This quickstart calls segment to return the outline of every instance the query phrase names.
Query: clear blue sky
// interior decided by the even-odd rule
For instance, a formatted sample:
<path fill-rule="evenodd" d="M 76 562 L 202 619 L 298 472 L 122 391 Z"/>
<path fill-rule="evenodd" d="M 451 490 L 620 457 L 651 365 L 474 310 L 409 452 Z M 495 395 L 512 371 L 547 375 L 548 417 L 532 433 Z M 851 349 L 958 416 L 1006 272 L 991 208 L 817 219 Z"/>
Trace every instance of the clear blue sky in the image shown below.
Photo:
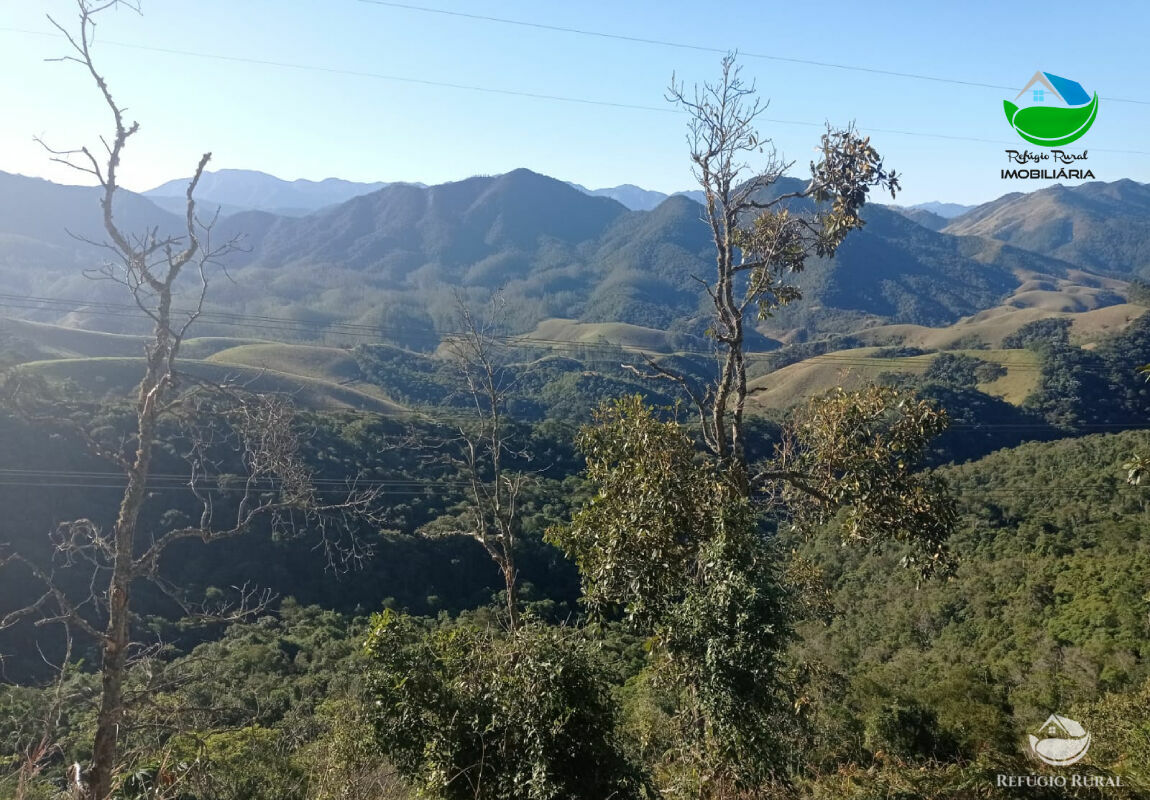
<path fill-rule="evenodd" d="M 441 182 L 524 167 L 593 187 L 630 183 L 664 191 L 692 188 L 681 114 L 509 96 L 353 75 L 206 59 L 116 46 L 130 44 L 659 108 L 672 70 L 691 83 L 716 75 L 717 54 L 506 25 L 346 0 L 143 0 L 143 17 L 122 10 L 101 18 L 97 56 L 118 98 L 142 124 L 122 171 L 124 184 L 138 191 L 188 173 L 202 150 L 214 151 L 213 168 L 252 168 L 289 178 Z M 1150 180 L 1150 154 L 1116 154 L 1103 150 L 1150 150 L 1150 92 L 1146 34 L 1150 27 L 1150 6 L 1131 2 L 995 3 L 730 2 L 723 4 L 653 0 L 531 3 L 526 0 L 411 0 L 411 4 L 560 26 L 1022 88 L 1037 68 L 1074 79 L 1103 98 L 1094 128 L 1070 149 L 1090 151 L 1089 166 L 1100 180 Z M 861 130 L 887 129 L 992 140 L 964 142 L 875 131 L 872 137 L 889 164 L 905 174 L 901 203 L 941 200 L 972 203 L 1047 183 L 1002 181 L 1003 150 L 1013 139 L 1000 103 L 1017 93 L 746 57 L 744 69 L 771 103 L 767 118 L 817 124 L 856 121 Z M 89 82 L 77 66 L 42 61 L 63 51 L 61 39 L 10 30 L 49 32 L 46 10 L 71 23 L 73 4 L 67 0 L 0 0 L 0 170 L 81 182 L 50 163 L 30 139 L 39 134 L 58 147 L 92 144 L 109 123 Z M 764 121 L 762 130 L 804 173 L 820 128 Z M 1106 98 L 1137 98 L 1146 104 L 1112 102 Z"/>

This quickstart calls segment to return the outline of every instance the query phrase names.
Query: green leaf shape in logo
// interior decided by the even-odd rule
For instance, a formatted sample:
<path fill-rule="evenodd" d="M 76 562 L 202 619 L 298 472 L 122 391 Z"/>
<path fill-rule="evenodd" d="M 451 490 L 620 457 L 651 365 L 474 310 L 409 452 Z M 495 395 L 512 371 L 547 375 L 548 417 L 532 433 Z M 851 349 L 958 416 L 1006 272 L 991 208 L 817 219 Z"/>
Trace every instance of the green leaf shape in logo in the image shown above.
<path fill-rule="evenodd" d="M 1020 108 L 1010 101 L 1004 101 L 1004 107 L 1007 118 L 1018 134 L 1027 141 L 1040 146 L 1055 147 L 1068 144 L 1078 139 L 1088 131 L 1096 118 L 1099 102 L 1097 92 L 1090 103 L 1083 106 L 1067 108 L 1043 106 L 1035 106 Z"/>

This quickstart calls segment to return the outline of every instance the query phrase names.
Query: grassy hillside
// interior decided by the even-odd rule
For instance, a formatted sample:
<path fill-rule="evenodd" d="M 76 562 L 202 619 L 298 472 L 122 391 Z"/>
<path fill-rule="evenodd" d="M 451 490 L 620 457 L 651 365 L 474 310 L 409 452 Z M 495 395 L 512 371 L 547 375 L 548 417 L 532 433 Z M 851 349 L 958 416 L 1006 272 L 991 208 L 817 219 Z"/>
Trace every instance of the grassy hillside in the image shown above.
<path fill-rule="evenodd" d="M 1030 322 L 1050 317 L 1071 319 L 1071 338 L 1080 343 L 1092 341 L 1109 334 L 1118 333 L 1147 310 L 1144 306 L 1128 303 L 1114 305 L 1080 313 L 1052 311 L 1037 307 L 1023 308 L 1011 306 L 998 306 L 967 317 L 950 326 L 932 327 L 917 325 L 876 325 L 857 331 L 854 336 L 867 344 L 882 345 L 900 344 L 925 348 L 947 349 L 965 344 L 998 348 L 1004 338 Z"/>
<path fill-rule="evenodd" d="M 0 336 L 12 340 L 22 340 L 30 344 L 40 353 L 42 358 L 56 358 L 132 356 L 140 355 L 143 351 L 145 339 L 141 337 L 100 332 L 4 317 L 0 317 Z"/>
<path fill-rule="evenodd" d="M 785 408 L 837 387 L 855 389 L 875 380 L 883 373 L 904 373 L 922 375 L 939 353 L 896 358 L 876 357 L 881 348 L 868 347 L 837 351 L 789 365 L 750 382 L 752 405 L 762 408 Z M 991 382 L 979 384 L 977 389 L 1016 405 L 1021 403 L 1038 385 L 1039 367 L 1036 353 L 1026 350 L 955 350 L 949 352 L 962 353 L 1006 367 L 1007 374 Z"/>
<path fill-rule="evenodd" d="M 665 331 L 653 328 L 623 323 L 585 323 L 570 319 L 555 318 L 542 321 L 529 333 L 525 334 L 525 338 L 543 340 L 550 342 L 565 342 L 595 344 L 606 342 L 624 347 L 630 347 L 661 352 L 670 352 L 676 349 L 672 346 L 670 335 Z"/>
<path fill-rule="evenodd" d="M 206 361 L 184 360 L 179 368 L 187 374 L 215 382 L 237 384 L 255 392 L 283 394 L 289 396 L 299 405 L 307 408 L 333 410 L 348 409 L 363 410 L 386 414 L 401 411 L 402 407 L 369 388 L 363 391 L 323 380 L 244 365 Z M 29 362 L 18 366 L 19 370 L 37 374 L 51 380 L 69 380 L 98 394 L 127 394 L 136 385 L 143 370 L 143 360 L 138 358 L 102 357 Z"/>
<path fill-rule="evenodd" d="M 1112 274 L 1149 276 L 1150 270 L 1150 186 L 1126 179 L 1109 183 L 1097 182 L 1071 187 L 1057 185 L 1031 193 L 1013 193 L 978 207 L 950 222 L 943 232 L 962 236 L 973 235 L 991 237 L 1037 253 L 1056 257 L 1090 269 Z"/>
<path fill-rule="evenodd" d="M 213 363 L 245 366 L 339 384 L 348 384 L 360 381 L 362 375 L 349 351 L 338 348 L 334 348 L 274 343 L 250 343 L 223 349 L 208 356 L 204 359 Z"/>

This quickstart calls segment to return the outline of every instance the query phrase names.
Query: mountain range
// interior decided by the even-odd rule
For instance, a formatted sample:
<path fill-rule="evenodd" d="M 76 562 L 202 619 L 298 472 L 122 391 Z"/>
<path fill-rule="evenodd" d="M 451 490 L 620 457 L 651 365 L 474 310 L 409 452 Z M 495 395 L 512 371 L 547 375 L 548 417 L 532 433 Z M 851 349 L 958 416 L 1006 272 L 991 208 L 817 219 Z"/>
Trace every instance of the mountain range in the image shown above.
<path fill-rule="evenodd" d="M 260 210 L 283 216 L 302 216 L 325 207 L 339 204 L 355 197 L 371 193 L 392 184 L 385 182 L 357 182 L 331 178 L 320 181 L 301 180 L 287 181 L 260 171 L 233 169 L 205 172 L 198 187 L 197 196 L 202 202 L 219 207 L 222 217 L 248 210 Z M 614 199 L 630 210 L 652 210 L 671 195 L 628 184 L 591 190 L 577 183 L 567 182 L 570 186 L 587 195 Z M 141 193 L 162 208 L 180 214 L 189 177 L 169 181 Z M 676 192 L 702 203 L 704 198 L 700 189 Z M 421 182 L 409 185 L 425 187 Z"/>
<path fill-rule="evenodd" d="M 313 211 L 373 192 L 391 184 L 384 182 L 356 182 L 333 178 L 315 181 L 301 179 L 290 182 L 256 170 L 225 169 L 205 172 L 198 188 L 197 196 L 203 201 L 219 207 L 222 215 L 227 216 L 245 210 L 261 210 L 285 216 L 303 216 Z M 652 210 L 672 195 L 630 184 L 594 189 L 572 182 L 566 183 L 584 194 L 614 199 L 630 210 Z M 189 177 L 167 182 L 142 193 L 164 209 L 180 213 Z M 932 201 L 909 207 L 905 210 L 921 209 L 947 221 L 968 211 L 974 206 Z M 674 191 L 701 204 L 706 201 L 700 189 Z M 410 184 L 425 187 L 422 183 Z"/>
<path fill-rule="evenodd" d="M 304 215 L 240 209 L 216 223 L 217 242 L 242 234 L 246 248 L 228 261 L 229 282 L 212 296 L 215 307 L 242 314 L 290 318 L 317 331 L 337 321 L 368 325 L 409 345 L 454 327 L 455 294 L 461 291 L 474 302 L 502 289 L 516 330 L 529 331 L 549 319 L 567 319 L 589 324 L 622 323 L 693 335 L 704 327 L 697 277 L 713 271 L 713 245 L 698 204 L 685 193 L 664 198 L 651 210 L 634 210 L 614 198 L 520 168 L 500 176 L 478 177 L 439 185 L 285 182 L 268 175 L 249 183 L 246 171 L 215 172 L 201 185 L 203 199 L 240 206 L 320 205 Z M 759 326 L 764 335 L 783 342 L 889 324 L 944 326 L 988 309 L 1033 307 L 1057 313 L 1088 310 L 1122 302 L 1122 279 L 1150 276 L 1150 187 L 1129 180 L 1008 195 L 946 221 L 929 210 L 867 205 L 865 228 L 850 237 L 833 260 L 812 262 L 799 281 L 808 299 Z M 80 272 L 97 254 L 80 239 L 101 239 L 96 190 L 0 173 L 0 274 L 10 294 L 122 301 L 114 285 L 90 284 Z M 156 203 L 176 190 L 168 184 L 144 195 L 122 194 L 117 212 L 125 228 L 180 231 L 180 219 Z M 116 330 L 132 330 L 133 319 L 101 317 L 88 309 L 39 309 L 36 319 Z M 658 199 L 625 185 L 631 203 Z M 778 191 L 800 188 L 799 180 L 782 179 Z"/>
<path fill-rule="evenodd" d="M 204 173 L 197 188 L 197 196 L 203 203 L 221 206 L 221 213 L 229 215 L 244 210 L 260 210 L 287 216 L 302 216 L 326 206 L 339 204 L 357 196 L 379 190 L 389 184 L 383 182 L 363 183 L 331 178 L 320 181 L 303 180 L 287 181 L 259 171 L 226 169 Z M 189 178 L 170 181 L 142 193 L 163 208 L 180 213 Z"/>

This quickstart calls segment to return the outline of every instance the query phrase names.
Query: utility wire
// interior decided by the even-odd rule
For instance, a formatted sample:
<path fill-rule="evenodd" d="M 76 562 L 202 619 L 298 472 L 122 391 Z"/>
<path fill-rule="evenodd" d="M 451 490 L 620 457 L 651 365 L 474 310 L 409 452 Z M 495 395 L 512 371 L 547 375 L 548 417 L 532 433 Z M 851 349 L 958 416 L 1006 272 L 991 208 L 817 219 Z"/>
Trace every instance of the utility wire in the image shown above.
<path fill-rule="evenodd" d="M 146 45 L 102 39 L 99 45 L 133 50 L 219 61 L 373 79 L 394 82 L 553 101 L 664 113 L 680 113 L 675 109 L 670 107 L 635 104 L 501 88 L 471 84 L 441 81 L 368 71 L 239 56 Z M 0 27 L 0 32 L 12 33 L 52 38 L 64 38 L 60 34 L 9 27 Z"/>
<path fill-rule="evenodd" d="M 195 58 L 372 79 L 541 100 L 661 113 L 682 114 L 681 110 L 668 106 L 655 106 L 603 100 L 442 81 L 318 65 L 161 47 L 101 39 L 100 45 Z M 991 139 L 866 126 L 867 132 L 922 138 L 1016 146 L 1018 141 Z M 0 26 L 0 32 L 52 38 L 64 38 L 59 34 L 4 26 Z M 826 123 L 764 117 L 761 121 L 776 124 L 823 128 Z M 1150 156 L 1150 151 L 1106 148 L 1091 148 L 1097 151 L 1117 154 Z M 879 72 L 883 71 L 856 68 L 863 71 Z M 1124 101 L 1150 104 L 1150 101 L 1130 101 Z"/>
<path fill-rule="evenodd" d="M 357 0 L 364 4 L 528 28 L 634 43 L 725 55 L 733 51 L 727 49 L 666 40 L 626 35 L 484 15 L 382 0 Z M 980 88 L 1015 91 L 1018 87 L 985 83 L 946 77 L 791 57 L 749 51 L 738 49 L 737 54 L 741 57 L 774 61 L 903 78 Z M 1103 97 L 1106 101 L 1146 105 L 1150 105 L 1150 101 L 1135 99 Z"/>

